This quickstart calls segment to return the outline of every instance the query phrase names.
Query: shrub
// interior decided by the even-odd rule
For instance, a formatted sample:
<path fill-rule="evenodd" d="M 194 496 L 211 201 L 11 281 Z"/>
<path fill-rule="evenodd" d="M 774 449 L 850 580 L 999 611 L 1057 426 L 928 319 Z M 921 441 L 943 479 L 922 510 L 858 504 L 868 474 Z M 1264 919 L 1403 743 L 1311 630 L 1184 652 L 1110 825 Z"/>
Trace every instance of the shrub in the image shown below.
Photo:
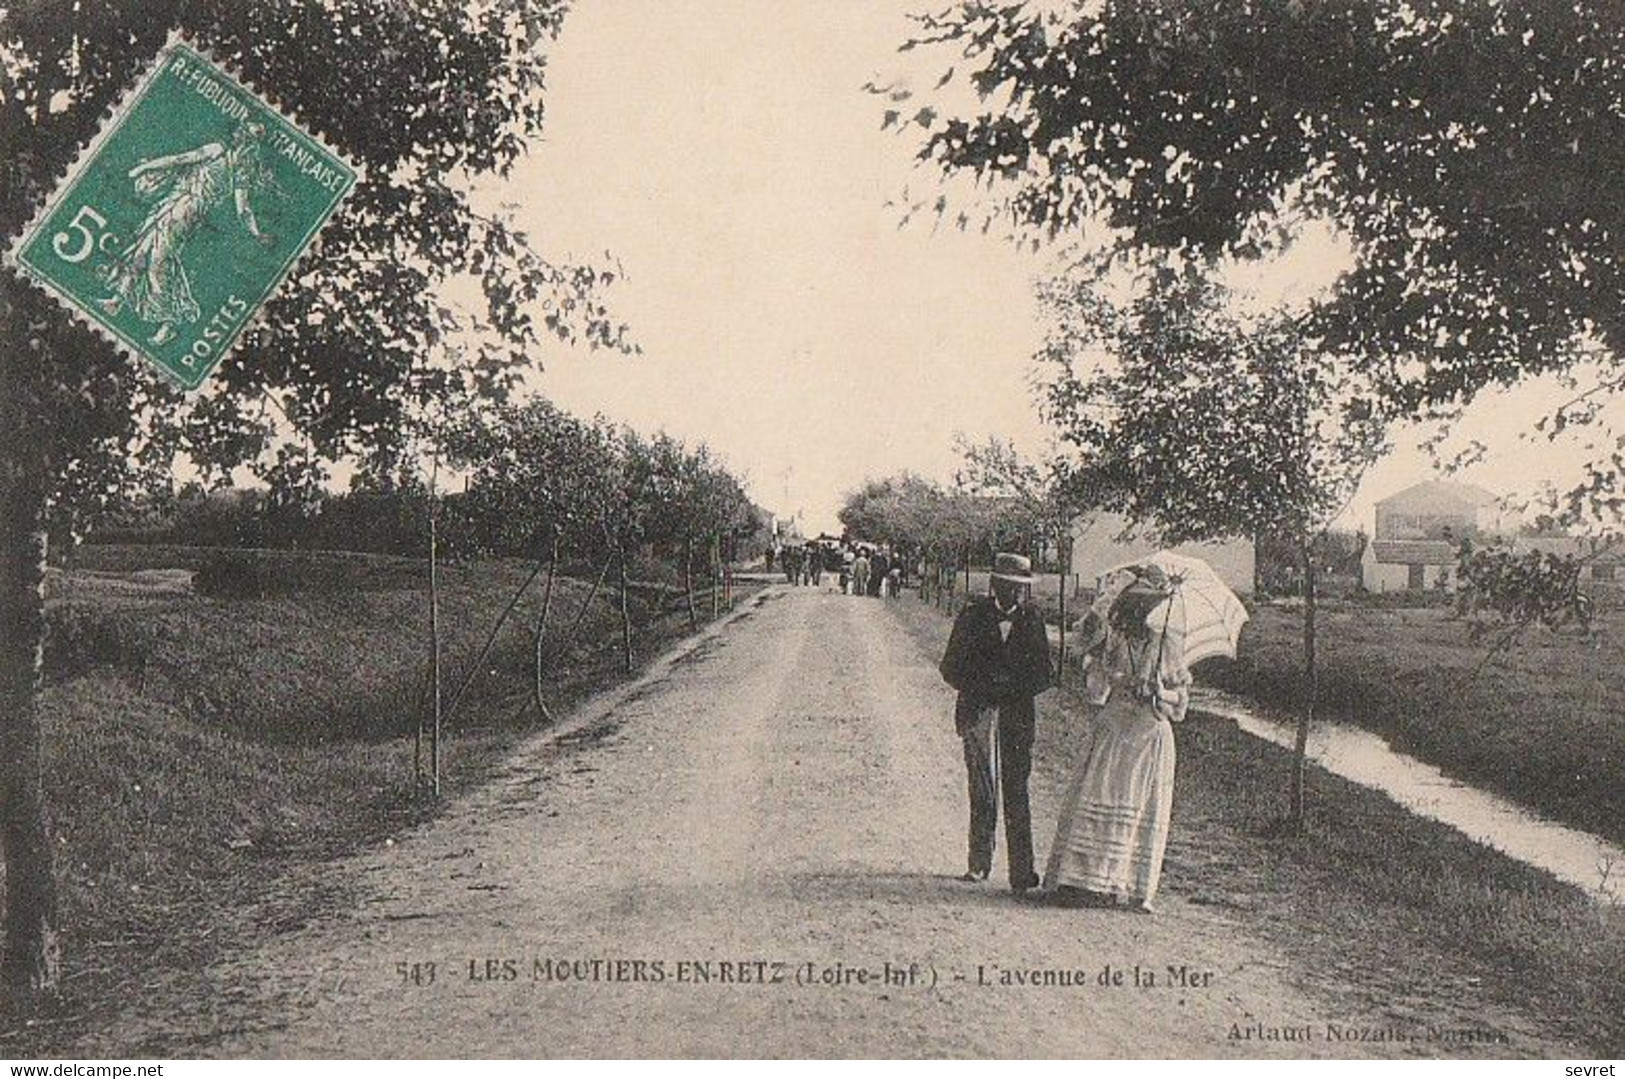
<path fill-rule="evenodd" d="M 139 624 L 129 619 L 85 605 L 63 604 L 53 606 L 49 613 L 44 655 L 45 675 L 53 681 L 74 677 L 98 666 L 109 666 L 128 671 L 138 671 L 144 668 L 152 651 L 152 642 Z"/>
<path fill-rule="evenodd" d="M 259 549 L 218 549 L 209 551 L 200 559 L 193 583 L 196 593 L 216 599 L 256 599 L 318 591 L 326 593 L 422 588 L 428 583 L 426 562 L 387 556 L 345 552 L 312 552 Z"/>
<path fill-rule="evenodd" d="M 1334 603 L 1321 603 L 1325 609 L 1336 609 L 1339 604 L 1347 607 L 1380 610 L 1439 608 L 1451 606 L 1456 601 L 1453 593 L 1437 589 L 1424 590 L 1402 590 L 1383 592 L 1351 591 Z"/>
<path fill-rule="evenodd" d="M 194 576 L 194 589 L 198 594 L 219 599 L 251 599 L 264 598 L 272 594 L 278 580 L 286 582 L 288 575 L 273 573 L 263 560 L 246 552 L 231 550 L 220 550 L 209 553 Z"/>

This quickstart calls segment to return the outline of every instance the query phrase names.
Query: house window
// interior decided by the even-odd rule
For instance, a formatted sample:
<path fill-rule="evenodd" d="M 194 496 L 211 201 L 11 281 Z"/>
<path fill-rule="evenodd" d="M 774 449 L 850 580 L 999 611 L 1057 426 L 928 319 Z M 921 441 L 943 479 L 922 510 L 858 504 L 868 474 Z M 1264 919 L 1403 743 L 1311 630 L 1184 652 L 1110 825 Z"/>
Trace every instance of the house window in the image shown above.
<path fill-rule="evenodd" d="M 1612 564 L 1594 564 L 1591 568 L 1591 579 L 1598 581 L 1612 581 L 1616 579 L 1615 574 L 1616 566 Z"/>
<path fill-rule="evenodd" d="M 1422 590 L 1425 586 L 1425 566 L 1421 564 L 1408 564 L 1408 578 L 1407 587 L 1411 590 Z"/>

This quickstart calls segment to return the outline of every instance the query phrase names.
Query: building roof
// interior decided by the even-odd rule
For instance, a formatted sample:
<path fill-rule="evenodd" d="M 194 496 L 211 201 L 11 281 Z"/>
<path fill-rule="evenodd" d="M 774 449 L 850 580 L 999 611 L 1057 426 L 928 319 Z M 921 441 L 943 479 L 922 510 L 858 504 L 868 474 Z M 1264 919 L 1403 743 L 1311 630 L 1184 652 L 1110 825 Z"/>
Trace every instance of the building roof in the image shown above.
<path fill-rule="evenodd" d="M 1520 537 L 1514 540 L 1512 546 L 1515 552 L 1539 551 L 1559 557 L 1568 556 L 1605 564 L 1617 564 L 1625 562 L 1625 552 L 1619 545 L 1610 545 L 1591 537 L 1559 536 L 1543 536 L 1539 537 Z"/>
<path fill-rule="evenodd" d="M 1418 483 L 1404 489 L 1377 502 L 1377 507 L 1387 509 L 1414 508 L 1437 508 L 1442 506 L 1473 507 L 1492 505 L 1499 501 L 1499 496 L 1479 486 L 1460 482 L 1435 480 Z"/>
<path fill-rule="evenodd" d="M 1441 540 L 1399 540 L 1377 539 L 1372 541 L 1371 548 L 1374 560 L 1379 563 L 1411 565 L 1417 564 L 1439 566 L 1456 564 L 1458 560 L 1457 545 Z"/>

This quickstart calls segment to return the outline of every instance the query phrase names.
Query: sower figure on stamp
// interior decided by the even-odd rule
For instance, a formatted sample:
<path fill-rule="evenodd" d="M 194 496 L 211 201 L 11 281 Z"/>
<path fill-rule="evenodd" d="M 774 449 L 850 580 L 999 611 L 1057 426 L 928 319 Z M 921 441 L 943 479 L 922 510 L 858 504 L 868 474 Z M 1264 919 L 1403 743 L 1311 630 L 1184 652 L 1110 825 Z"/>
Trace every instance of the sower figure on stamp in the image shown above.
<path fill-rule="evenodd" d="M 1032 582 L 1030 560 L 1017 554 L 996 554 L 989 595 L 970 602 L 957 617 L 939 671 L 958 694 L 955 711 L 956 729 L 962 739 L 970 802 L 969 855 L 965 881 L 985 880 L 991 873 L 999 787 L 1003 790 L 1010 887 L 1019 894 L 1040 884 L 1034 869 L 1028 787 L 1035 728 L 1034 697 L 1054 683 L 1044 619 L 1025 592 Z M 998 764 L 995 781 L 995 745 Z"/>
<path fill-rule="evenodd" d="M 174 337 L 177 325 L 195 323 L 201 316 L 183 259 L 190 240 L 207 225 L 215 210 L 229 200 L 244 227 L 261 245 L 269 246 L 274 238 L 261 230 L 249 199 L 272 185 L 270 173 L 257 156 L 266 129 L 256 121 L 240 124 L 229 148 L 214 141 L 190 151 L 142 161 L 127 172 L 138 195 L 157 199 L 131 243 L 102 271 L 111 293 L 98 304 L 110 316 L 129 303 L 143 321 L 159 325 L 149 342 L 164 345 Z"/>

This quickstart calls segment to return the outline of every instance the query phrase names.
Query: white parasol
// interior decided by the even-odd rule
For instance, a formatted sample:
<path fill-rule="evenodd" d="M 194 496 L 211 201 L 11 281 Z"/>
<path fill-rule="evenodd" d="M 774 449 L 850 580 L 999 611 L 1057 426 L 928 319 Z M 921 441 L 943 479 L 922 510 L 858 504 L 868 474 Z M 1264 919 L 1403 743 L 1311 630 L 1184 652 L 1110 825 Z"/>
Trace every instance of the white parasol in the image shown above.
<path fill-rule="evenodd" d="M 1239 599 L 1205 560 L 1168 551 L 1161 551 L 1106 570 L 1099 578 L 1099 596 L 1091 608 L 1104 620 L 1112 601 L 1141 575 L 1135 571 L 1146 566 L 1156 566 L 1166 577 L 1173 594 L 1149 612 L 1146 623 L 1155 632 L 1181 639 L 1187 665 L 1214 656 L 1235 657 L 1240 632 L 1250 616 Z"/>

